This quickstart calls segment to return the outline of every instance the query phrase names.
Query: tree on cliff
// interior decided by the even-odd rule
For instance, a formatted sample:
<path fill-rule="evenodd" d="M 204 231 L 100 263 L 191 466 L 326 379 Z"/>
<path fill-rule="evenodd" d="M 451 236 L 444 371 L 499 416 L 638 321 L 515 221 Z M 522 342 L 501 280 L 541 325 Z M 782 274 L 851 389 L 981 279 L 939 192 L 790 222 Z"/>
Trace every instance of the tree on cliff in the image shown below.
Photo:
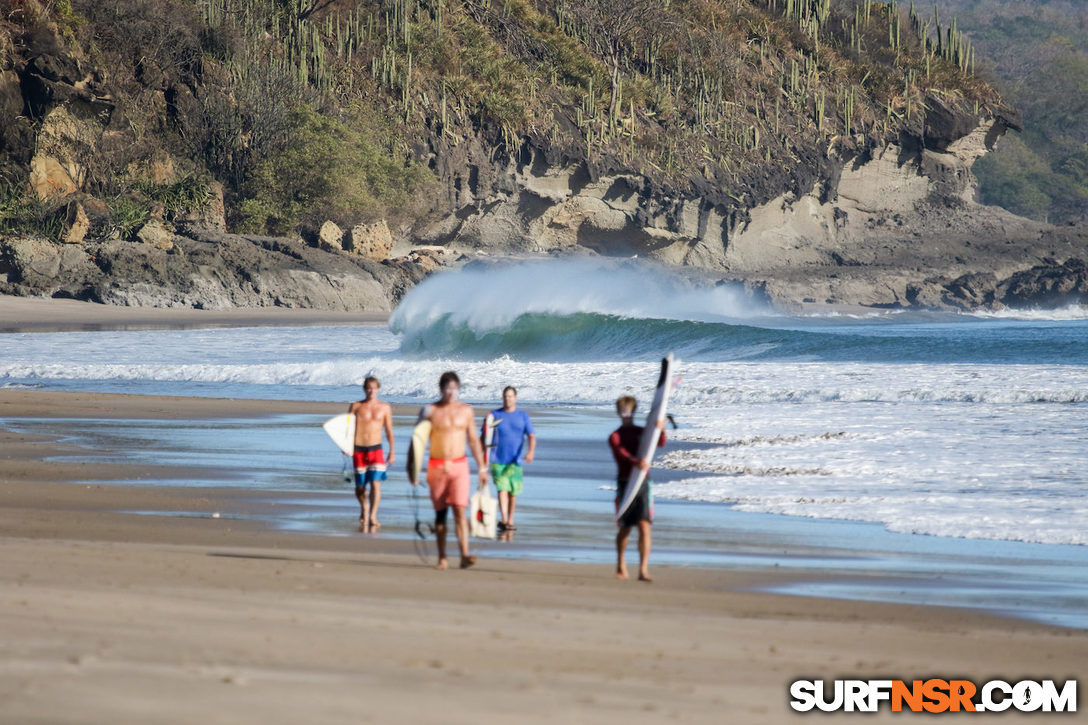
<path fill-rule="evenodd" d="M 1088 6 L 1077 0 L 1049 0 L 1045 3 L 1022 0 L 944 0 L 958 16 L 959 27 L 969 34 L 980 50 L 980 72 L 994 79 L 995 85 L 1023 115 L 1024 134 L 1010 137 L 999 143 L 996 152 L 981 159 L 974 169 L 980 181 L 980 196 L 985 203 L 999 205 L 1019 214 L 1060 223 L 1088 220 L 1088 76 Z"/>
<path fill-rule="evenodd" d="M 611 88 L 609 108 L 609 118 L 615 120 L 621 81 L 621 65 L 626 47 L 632 47 L 642 40 L 648 39 L 655 30 L 660 31 L 666 20 L 661 0 L 572 0 L 558 6 L 561 10 L 566 10 L 581 28 L 578 37 L 590 50 L 606 60 L 610 72 Z"/>
<path fill-rule="evenodd" d="M 938 97 L 966 122 L 1005 113 L 996 93 L 933 43 L 925 27 L 899 36 L 906 9 L 874 2 L 863 15 L 835 2 L 765 0 L 506 0 L 500 3 L 465 0 L 374 0 L 63 0 L 0 0 L 0 8 L 21 8 L 0 17 L 0 170 L 11 170 L 0 191 L 28 208 L 42 200 L 24 198 L 32 164 L 77 164 L 90 178 L 78 188 L 119 219 L 141 204 L 143 219 L 180 185 L 200 190 L 222 183 L 228 224 L 232 230 L 284 234 L 332 219 L 343 226 L 380 219 L 406 226 L 475 206 L 506 187 L 496 174 L 511 161 L 538 160 L 643 178 L 642 187 L 680 198 L 700 198 L 720 215 L 729 216 L 788 192 L 807 193 L 838 160 L 924 133 L 924 109 Z M 85 143 L 75 151 L 63 142 L 73 118 Z M 119 225 L 110 221 L 89 233 L 110 234 Z M 48 56 L 36 49 L 44 38 L 54 47 Z"/>

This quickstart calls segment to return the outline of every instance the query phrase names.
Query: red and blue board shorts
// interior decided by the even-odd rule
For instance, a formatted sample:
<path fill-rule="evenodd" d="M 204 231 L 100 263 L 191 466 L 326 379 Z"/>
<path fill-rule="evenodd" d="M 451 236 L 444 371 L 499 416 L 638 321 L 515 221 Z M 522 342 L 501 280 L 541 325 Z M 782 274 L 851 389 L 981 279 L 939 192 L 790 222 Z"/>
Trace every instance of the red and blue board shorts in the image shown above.
<path fill-rule="evenodd" d="M 385 481 L 387 476 L 385 458 L 382 446 L 379 444 L 371 446 L 355 446 L 353 456 L 353 462 L 355 474 L 355 487 L 363 487 L 371 483 Z"/>

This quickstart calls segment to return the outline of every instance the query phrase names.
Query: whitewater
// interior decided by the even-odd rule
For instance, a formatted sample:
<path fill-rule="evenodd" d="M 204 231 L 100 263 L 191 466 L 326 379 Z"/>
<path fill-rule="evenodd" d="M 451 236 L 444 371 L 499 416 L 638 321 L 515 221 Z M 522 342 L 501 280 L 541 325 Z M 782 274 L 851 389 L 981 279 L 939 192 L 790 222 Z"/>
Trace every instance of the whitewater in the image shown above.
<path fill-rule="evenodd" d="M 744 512 L 871 522 L 894 532 L 935 536 L 1088 545 L 1088 456 L 1088 310 L 1020 311 L 970 315 L 886 311 L 861 314 L 783 315 L 739 286 L 693 281 L 638 262 L 567 261 L 475 268 L 435 275 L 408 293 L 386 325 L 36 333 L 0 335 L 0 386 L 112 392 L 344 401 L 358 397 L 358 386 L 368 373 L 381 377 L 384 397 L 394 402 L 420 402 L 432 398 L 439 373 L 454 368 L 463 377 L 463 398 L 482 406 L 497 401 L 503 385 L 515 384 L 526 407 L 601 414 L 622 393 L 649 398 L 659 357 L 671 349 L 682 359 L 673 408 L 679 427 L 657 464 L 672 474 L 654 489 L 659 498 L 704 502 Z"/>

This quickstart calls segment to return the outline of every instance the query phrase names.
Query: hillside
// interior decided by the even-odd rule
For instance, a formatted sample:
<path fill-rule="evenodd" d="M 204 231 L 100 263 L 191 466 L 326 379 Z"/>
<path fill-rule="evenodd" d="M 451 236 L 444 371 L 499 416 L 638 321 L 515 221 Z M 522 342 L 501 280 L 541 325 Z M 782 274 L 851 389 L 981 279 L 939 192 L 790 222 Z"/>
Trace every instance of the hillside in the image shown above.
<path fill-rule="evenodd" d="M 989 85 L 975 77 L 976 51 L 951 19 L 892 4 L 822 0 L 505 0 L 391 0 L 380 2 L 336 0 L 2 0 L 0 34 L 0 231 L 8 240 L 0 250 L 1 292 L 74 296 L 126 304 L 387 306 L 430 269 L 462 255 L 561 252 L 646 256 L 761 285 L 779 299 L 884 304 L 978 304 L 949 292 L 948 282 L 988 269 L 999 283 L 1033 259 L 1053 267 L 1080 247 L 1060 238 L 1046 252 L 1024 254 L 1043 231 L 1018 218 L 976 208 L 971 164 L 1020 120 Z M 943 248 L 986 237 L 996 245 L 962 257 Z M 380 286 L 385 296 L 345 294 L 355 278 Z M 943 234 L 937 251 L 923 250 L 914 239 Z M 301 274 L 313 288 L 301 296 L 291 287 Z"/>
<path fill-rule="evenodd" d="M 948 0 L 949 9 L 957 14 L 960 28 L 969 35 L 980 50 L 979 74 L 989 79 L 1024 114 L 1023 134 L 1010 136 L 999 149 L 976 167 L 982 199 L 987 203 L 1000 205 L 1016 213 L 1061 224 L 1088 221 L 1088 8 L 1082 3 L 1059 0 L 1043 0 L 1011 2 L 992 0 Z"/>

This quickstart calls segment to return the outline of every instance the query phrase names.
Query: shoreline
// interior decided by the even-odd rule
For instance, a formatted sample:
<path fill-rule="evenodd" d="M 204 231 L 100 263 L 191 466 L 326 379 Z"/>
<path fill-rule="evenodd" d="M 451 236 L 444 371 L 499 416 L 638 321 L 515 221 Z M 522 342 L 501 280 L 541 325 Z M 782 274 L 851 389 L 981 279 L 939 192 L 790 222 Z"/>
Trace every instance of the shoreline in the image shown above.
<path fill-rule="evenodd" d="M 352 516 L 356 503 L 338 473 L 340 456 L 319 431 L 320 419 L 343 412 L 344 403 L 0 389 L 0 444 L 23 443 L 45 451 L 38 482 L 66 481 L 114 489 L 110 511 L 149 519 L 160 515 L 200 519 L 211 515 L 201 507 L 211 495 L 246 504 L 237 511 L 222 510 L 224 519 L 253 523 L 276 535 L 358 539 Z M 958 607 L 1075 629 L 1085 628 L 1088 618 L 1077 615 L 1073 603 L 1088 595 L 1073 585 L 1082 547 L 895 533 L 874 522 L 749 513 L 698 501 L 658 498 L 660 529 L 655 531 L 655 565 L 697 569 L 790 572 L 792 579 L 769 587 L 782 593 L 844 600 L 903 601 L 925 606 Z M 534 494 L 519 502 L 521 530 L 514 541 L 475 543 L 487 557 L 603 566 L 613 560 L 607 492 L 601 493 L 610 469 L 584 432 L 568 440 L 563 416 L 531 409 L 544 436 L 563 451 L 559 465 L 551 452 L 533 466 Z M 411 510 L 430 518 L 426 495 L 412 501 L 400 467 L 418 404 L 394 404 L 398 457 L 383 492 L 382 521 L 388 524 L 377 537 L 364 537 L 368 547 L 404 546 L 413 542 Z M 1064 592 L 1071 604 L 1047 608 L 1043 595 L 1015 596 L 1014 588 L 1029 587 Z M 657 473 L 658 484 L 693 474 L 665 468 Z M 606 427 L 609 421 L 594 414 L 577 426 Z M 127 502 L 126 489 L 143 484 L 149 491 Z M 161 488 L 170 505 L 159 506 L 151 492 Z M 232 452 L 231 440 L 245 440 L 245 452 Z M 1010 568 L 1004 577 L 995 574 L 1005 560 Z M 52 420 L 67 420 L 59 434 Z M 275 443 L 284 435 L 292 441 L 286 446 Z"/>
<path fill-rule="evenodd" d="M 800 678 L 962 676 L 978 681 L 1036 676 L 1068 678 L 1088 667 L 1088 633 L 969 609 L 782 594 L 775 590 L 804 583 L 805 573 L 789 567 L 717 568 L 654 565 L 655 584 L 615 581 L 609 565 L 484 556 L 473 570 L 436 572 L 417 553 L 413 539 L 280 531 L 265 521 L 287 513 L 303 495 L 278 500 L 266 490 L 193 486 L 186 466 L 67 459 L 63 430 L 54 435 L 20 433 L 0 429 L 0 581 L 0 620 L 6 632 L 0 664 L 0 717 L 14 721 L 288 721 L 357 722 L 363 713 L 381 722 L 415 720 L 440 708 L 456 713 L 453 722 L 476 722 L 499 711 L 516 712 L 519 723 L 554 722 L 557 717 L 592 723 L 684 721 L 704 722 L 727 715 L 754 724 L 793 722 L 799 717 L 787 707 L 789 682 Z M 196 399 L 0 390 L 0 417 L 65 417 L 194 420 L 202 408 L 208 420 L 244 410 L 250 416 L 321 412 L 324 404 Z M 866 577 L 836 574 L 836 581 L 863 583 Z M 172 485 L 147 485 L 139 479 L 150 476 Z"/>
<path fill-rule="evenodd" d="M 66 299 L 23 297 L 0 294 L 0 333 L 13 333 L 122 330 L 157 330 L 229 327 L 387 325 L 391 312 L 348 312 L 299 308 L 252 307 L 209 310 L 190 308 L 127 307 Z M 772 308 L 780 315 L 822 316 L 835 315 L 850 316 L 888 313 L 890 308 L 840 303 L 775 303 Z"/>
<path fill-rule="evenodd" d="M 0 418 L 145 418 L 154 419 L 264 417 L 286 414 L 325 414 L 332 416 L 346 412 L 347 401 L 311 401 L 109 393 L 44 390 L 0 387 Z M 415 415 L 420 408 L 414 404 L 393 403 L 394 415 Z"/>
<path fill-rule="evenodd" d="M 182 329 L 218 327 L 343 325 L 375 325 L 387 323 L 389 312 L 347 312 L 332 310 L 263 307 L 219 309 L 124 307 L 65 299 L 22 297 L 0 294 L 0 333 L 123 330 Z"/>

